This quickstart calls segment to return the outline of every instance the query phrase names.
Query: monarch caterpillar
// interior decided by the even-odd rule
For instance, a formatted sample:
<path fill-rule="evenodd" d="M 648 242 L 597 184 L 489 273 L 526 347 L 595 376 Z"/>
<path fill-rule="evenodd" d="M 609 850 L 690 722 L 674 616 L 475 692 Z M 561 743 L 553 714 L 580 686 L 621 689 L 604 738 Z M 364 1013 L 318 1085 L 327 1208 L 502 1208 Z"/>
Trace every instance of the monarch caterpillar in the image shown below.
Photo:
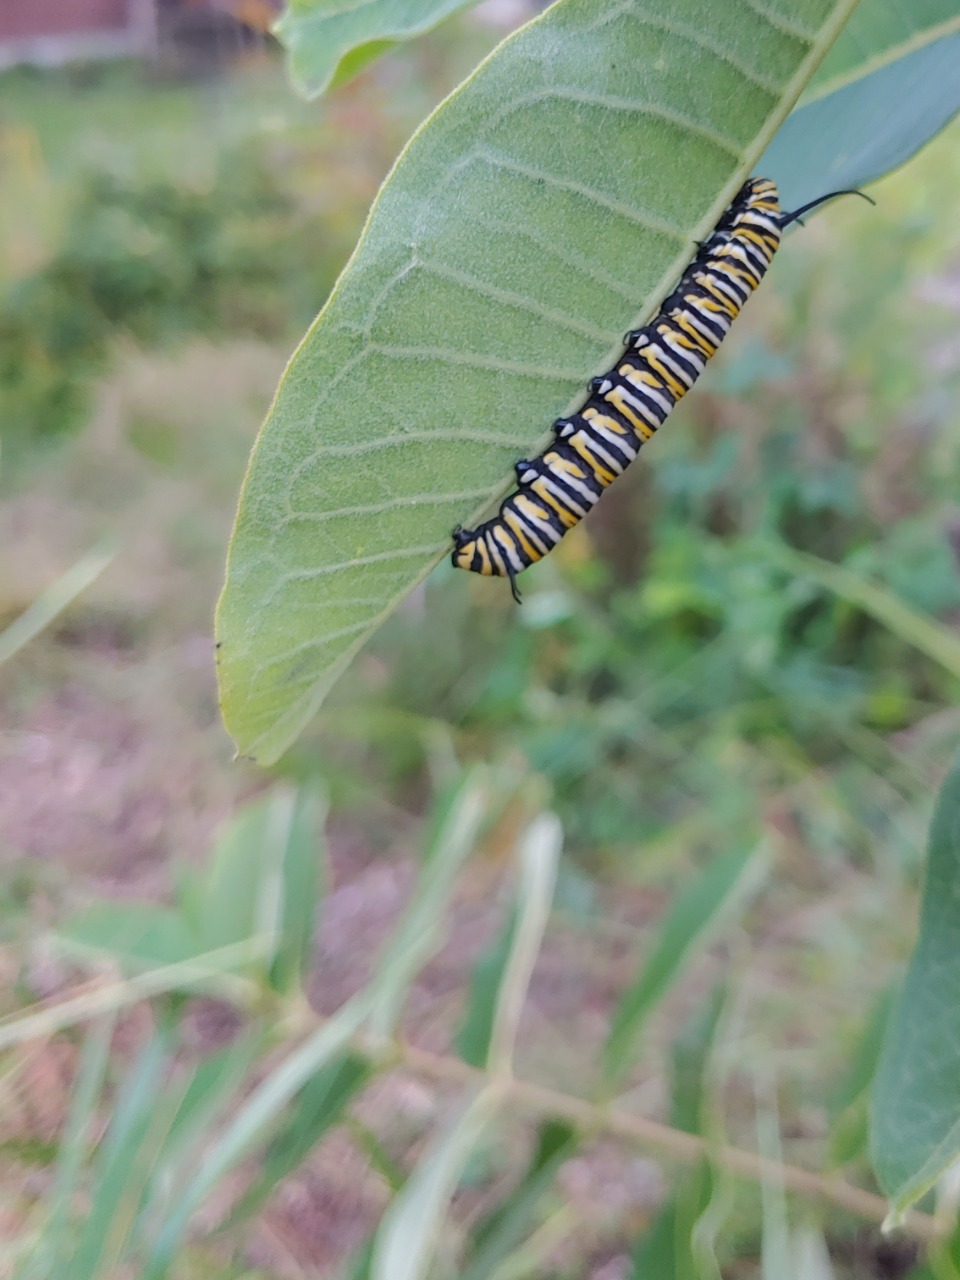
<path fill-rule="evenodd" d="M 758 287 L 778 248 L 783 229 L 826 200 L 859 191 L 833 191 L 788 214 L 781 211 L 775 182 L 753 177 L 744 184 L 684 272 L 654 320 L 625 336 L 626 350 L 611 370 L 591 380 L 589 397 L 579 411 L 554 423 L 555 440 L 537 458 L 516 462 L 518 488 L 503 501 L 497 516 L 474 529 L 454 528 L 453 566 L 488 576 L 508 576 L 514 598 L 520 602 L 515 576 L 548 553 L 593 507 L 606 487 L 622 473 L 698 378 L 752 292 Z"/>

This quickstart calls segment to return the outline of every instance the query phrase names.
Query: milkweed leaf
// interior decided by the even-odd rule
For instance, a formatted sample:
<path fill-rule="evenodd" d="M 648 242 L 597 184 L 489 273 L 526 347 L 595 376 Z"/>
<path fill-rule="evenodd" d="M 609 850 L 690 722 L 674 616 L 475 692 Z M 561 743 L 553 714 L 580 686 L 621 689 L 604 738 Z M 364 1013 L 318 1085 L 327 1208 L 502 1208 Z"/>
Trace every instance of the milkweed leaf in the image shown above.
<path fill-rule="evenodd" d="M 473 521 L 510 484 L 513 462 L 543 446 L 553 419 L 582 400 L 587 381 L 621 351 L 623 331 L 648 319 L 765 148 L 854 7 L 854 0 L 766 0 L 742 10 L 708 0 L 561 0 L 502 44 L 425 122 L 403 152 L 376 200 L 359 245 L 321 313 L 289 365 L 254 450 L 240 502 L 217 619 L 219 680 L 224 718 L 241 751 L 269 764 L 291 744 L 356 651 L 409 590 L 449 551 L 452 526 Z"/>
<path fill-rule="evenodd" d="M 956 764 L 941 789 L 931 828 L 918 940 L 901 992 L 895 1001 L 884 1036 L 872 1097 L 870 1149 L 877 1178 L 891 1202 L 896 1217 L 923 1195 L 960 1155 L 960 1074 L 956 1071 L 960 1029 L 960 1008 L 956 996 L 960 980 L 960 951 L 956 945 L 960 926 L 960 765 Z"/>
<path fill-rule="evenodd" d="M 301 93 L 308 97 L 318 96 L 333 82 L 342 83 L 374 58 L 398 42 L 423 34 L 452 13 L 476 0 L 353 0 L 352 4 L 340 0 L 293 0 L 273 29 L 287 50 L 291 77 Z"/>

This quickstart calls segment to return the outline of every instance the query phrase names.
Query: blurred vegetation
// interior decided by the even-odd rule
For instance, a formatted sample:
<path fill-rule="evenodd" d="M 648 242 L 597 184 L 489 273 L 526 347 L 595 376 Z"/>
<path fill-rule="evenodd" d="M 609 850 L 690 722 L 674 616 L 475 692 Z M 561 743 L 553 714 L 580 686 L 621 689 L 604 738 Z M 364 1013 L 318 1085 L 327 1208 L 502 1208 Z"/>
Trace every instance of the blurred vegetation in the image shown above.
<path fill-rule="evenodd" d="M 109 167 L 84 169 L 64 181 L 57 197 L 62 201 L 53 242 L 33 268 L 21 273 L 15 259 L 7 266 L 12 275 L 0 301 L 0 415 L 8 448 L 30 437 L 46 437 L 77 429 L 89 409 L 94 381 L 104 373 L 121 342 L 157 347 L 204 335 L 221 340 L 241 334 L 288 339 L 306 325 L 329 288 L 350 241 L 342 212 L 320 218 L 297 193 L 298 170 L 310 156 L 281 154 L 257 131 L 216 155 L 206 173 L 133 171 Z M 121 108 L 124 98 L 108 83 L 105 89 Z"/>
<path fill-rule="evenodd" d="M 320 296 L 330 281 L 313 282 L 306 273 L 293 274 L 297 263 L 317 261 L 308 233 L 292 223 L 293 203 L 278 189 L 259 158 L 250 149 L 225 158 L 210 189 L 192 191 L 170 182 L 130 183 L 106 173 L 89 173 L 70 200 L 66 217 L 68 232 L 50 260 L 7 291 L 0 319 L 2 415 L 7 433 L 48 435 L 75 428 L 89 406 L 92 381 L 103 373 L 112 343 L 121 335 L 154 345 L 195 332 L 222 335 L 251 332 L 266 336 L 283 331 L 287 313 L 303 316 L 305 298 Z"/>
<path fill-rule="evenodd" d="M 799 1279 L 955 1276 L 946 1248 L 920 1270 L 916 1240 L 880 1241 L 873 1212 L 798 1196 L 787 1255 L 776 1252 L 777 1192 L 630 1133 L 630 1115 L 663 1115 L 678 1133 L 775 1154 L 873 1189 L 865 1152 L 865 1100 L 890 987 L 908 952 L 931 795 L 960 736 L 956 669 L 907 638 L 917 618 L 953 628 L 960 608 L 959 155 L 956 126 L 906 170 L 877 187 L 878 209 L 840 207 L 791 238 L 721 355 L 654 447 L 556 554 L 528 574 L 522 611 L 501 587 L 443 569 L 385 628 L 336 689 L 323 717 L 268 780 L 231 761 L 212 692 L 209 614 L 244 457 L 290 346 L 334 279 L 398 142 L 493 36 L 462 21 L 338 93 L 324 113 L 292 103 L 279 72 L 260 69 L 207 89 L 147 86 L 122 67 L 67 86 L 59 75 L 3 77 L 0 147 L 4 201 L 0 267 L 0 411 L 4 450 L 0 616 L 7 622 L 109 532 L 121 550 L 80 604 L 60 615 L 70 591 L 41 611 L 48 630 L 0 668 L 0 853 L 3 859 L 1 1214 L 0 1275 L 144 1276 L 173 1247 L 171 1276 L 368 1275 L 374 1228 L 390 1199 L 399 1205 L 377 1247 L 381 1261 L 428 1198 L 422 1173 L 455 1166 L 474 1124 L 485 1136 L 463 1168 L 444 1273 L 470 1276 L 669 1276 L 676 1232 L 694 1233 L 699 1276 L 794 1275 Z M 442 1130 L 461 1088 L 482 1088 L 473 1066 L 516 1037 L 521 1120 L 468 1109 Z M 643 1035 L 643 1050 L 605 1078 L 613 1119 L 550 1110 L 529 1080 L 574 1100 L 596 1088 L 610 1023 L 621 1048 Z M 218 1231 L 186 1236 L 183 1215 L 219 1167 Z M 567 839 L 563 863 L 536 815 L 557 811 Z M 326 792 L 327 889 L 313 882 Z M 638 991 L 637 975 L 652 956 L 663 987 Z M 370 970 L 409 897 L 386 963 Z M 537 913 L 548 905 L 556 870 L 555 912 L 544 938 Z M 521 1025 L 498 996 L 506 986 L 525 1009 Z M 818 565 L 846 568 L 840 587 Z M 858 583 L 882 593 L 865 607 Z M 110 975 L 85 982 L 94 960 Z"/>

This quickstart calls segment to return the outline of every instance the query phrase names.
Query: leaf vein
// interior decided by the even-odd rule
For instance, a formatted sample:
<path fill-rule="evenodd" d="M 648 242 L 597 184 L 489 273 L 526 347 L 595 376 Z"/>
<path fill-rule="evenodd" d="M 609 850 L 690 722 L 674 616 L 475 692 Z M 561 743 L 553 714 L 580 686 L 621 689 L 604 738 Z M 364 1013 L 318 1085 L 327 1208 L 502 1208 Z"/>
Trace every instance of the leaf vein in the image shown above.
<path fill-rule="evenodd" d="M 582 372 L 547 367 L 507 360 L 497 355 L 486 356 L 478 353 L 458 352 L 444 348 L 426 346 L 405 346 L 389 343 L 371 342 L 367 349 L 390 358 L 427 360 L 479 369 L 486 369 L 522 377 L 553 381 L 583 382 Z"/>
<path fill-rule="evenodd" d="M 538 97 L 571 101 L 590 106 L 598 106 L 607 110 L 649 117 L 675 125 L 682 130 L 709 142 L 738 160 L 742 157 L 742 148 L 739 143 L 708 125 L 669 107 L 613 94 L 603 94 L 587 91 L 580 88 L 566 88 L 557 86 Z"/>
<path fill-rule="evenodd" d="M 434 493 L 398 496 L 381 502 L 351 506 L 328 511 L 314 512 L 288 510 L 285 518 L 289 521 L 317 524 L 339 518 L 382 513 L 413 506 L 434 505 L 439 506 L 470 501 L 478 501 L 494 491 L 489 487 L 479 489 L 471 489 L 459 493 L 443 494 Z"/>
<path fill-rule="evenodd" d="M 548 186 L 580 196 L 589 202 L 613 213 L 634 225 L 649 231 L 687 242 L 688 230 L 648 212 L 642 212 L 619 200 L 605 195 L 584 183 L 562 178 L 550 172 L 512 158 L 488 148 L 481 148 L 473 154 L 493 165 L 527 178 L 536 183 Z"/>
<path fill-rule="evenodd" d="M 770 8 L 759 0 L 743 0 L 746 6 L 778 31 L 812 45 L 818 36 L 818 32 L 806 27 L 802 24 L 790 19 L 778 11 Z"/>
<path fill-rule="evenodd" d="M 485 218 L 475 217 L 475 225 L 495 231 L 502 231 L 516 238 L 527 240 L 568 268 L 579 271 L 585 279 L 610 290 L 619 297 L 635 306 L 638 300 L 635 291 L 624 287 L 623 281 L 599 269 L 594 262 L 576 254 L 561 252 L 556 241 L 537 234 L 528 227 L 510 223 L 494 218 Z"/>
<path fill-rule="evenodd" d="M 656 17 L 628 9 L 624 16 L 639 25 L 687 40 L 696 47 L 706 51 L 731 67 L 740 75 L 773 97 L 779 97 L 783 87 L 781 83 L 764 76 L 757 67 L 747 64 L 719 41 L 713 40 L 703 32 L 680 22 L 660 16 Z"/>
<path fill-rule="evenodd" d="M 300 570 L 288 570 L 284 576 L 284 583 L 299 582 L 307 582 L 360 566 L 435 555 L 446 543 L 446 539 L 443 543 L 438 542 L 400 549 L 393 548 L 364 556 L 358 555 L 347 560 Z"/>
<path fill-rule="evenodd" d="M 424 259 L 419 265 L 426 271 L 448 281 L 472 290 L 482 296 L 536 316 L 548 322 L 551 326 L 564 329 L 603 344 L 609 342 L 609 335 L 595 326 L 578 322 L 573 318 L 520 293 L 498 287 L 470 274 Z"/>

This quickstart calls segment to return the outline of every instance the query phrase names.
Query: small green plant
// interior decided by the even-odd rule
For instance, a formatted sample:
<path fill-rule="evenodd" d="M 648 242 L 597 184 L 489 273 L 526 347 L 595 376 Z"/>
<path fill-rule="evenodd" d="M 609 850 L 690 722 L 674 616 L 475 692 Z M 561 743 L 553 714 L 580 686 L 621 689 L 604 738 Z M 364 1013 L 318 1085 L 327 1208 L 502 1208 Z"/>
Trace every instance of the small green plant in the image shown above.
<path fill-rule="evenodd" d="M 306 318 L 329 284 L 330 261 L 322 242 L 322 226 L 306 218 L 293 193 L 280 187 L 267 155 L 252 143 L 223 158 L 210 184 L 88 170 L 75 182 L 62 241 L 46 264 L 12 283 L 0 297 L 0 418 L 8 448 L 75 430 L 88 406 L 96 379 L 106 371 L 117 345 L 125 340 L 155 347 L 201 334 L 216 338 L 245 333 L 267 338 L 290 334 L 291 322 Z"/>

